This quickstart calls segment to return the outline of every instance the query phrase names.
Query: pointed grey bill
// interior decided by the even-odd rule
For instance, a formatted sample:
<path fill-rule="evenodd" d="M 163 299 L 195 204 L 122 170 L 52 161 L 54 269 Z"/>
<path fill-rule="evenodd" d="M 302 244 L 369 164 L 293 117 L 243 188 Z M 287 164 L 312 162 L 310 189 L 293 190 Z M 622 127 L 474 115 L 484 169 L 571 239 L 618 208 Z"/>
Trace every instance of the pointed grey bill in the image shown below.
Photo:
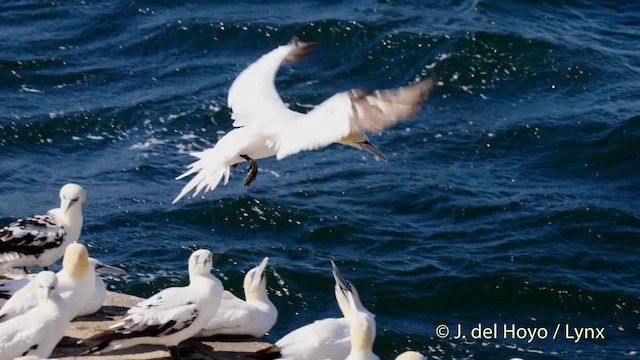
<path fill-rule="evenodd" d="M 260 278 L 263 278 L 265 273 L 266 268 L 269 260 L 269 257 L 265 257 L 262 261 L 257 268 L 256 272 L 259 274 Z"/>
<path fill-rule="evenodd" d="M 126 271 L 120 268 L 108 265 L 105 264 L 99 261 L 97 261 L 96 267 L 95 269 L 96 273 L 101 274 L 109 274 L 122 275 L 126 275 L 127 273 Z"/>
<path fill-rule="evenodd" d="M 352 287 L 351 283 L 342 276 L 337 266 L 333 260 L 331 260 L 332 268 L 332 272 L 337 285 L 340 287 L 342 292 L 347 296 L 346 292 L 345 291 L 350 293 L 352 291 Z"/>
<path fill-rule="evenodd" d="M 387 158 L 383 153 L 367 140 L 358 143 L 361 147 L 364 150 L 372 154 L 377 157 L 377 158 L 386 162 L 387 162 Z"/>

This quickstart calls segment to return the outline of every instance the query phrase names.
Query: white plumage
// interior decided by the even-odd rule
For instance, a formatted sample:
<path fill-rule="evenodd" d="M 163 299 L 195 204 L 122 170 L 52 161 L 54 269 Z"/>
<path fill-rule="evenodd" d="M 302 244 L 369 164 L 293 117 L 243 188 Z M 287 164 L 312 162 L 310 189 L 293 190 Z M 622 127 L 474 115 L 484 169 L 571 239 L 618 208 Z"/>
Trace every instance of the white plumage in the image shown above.
<path fill-rule="evenodd" d="M 355 286 L 343 278 L 334 262 L 332 260 L 333 273 L 336 284 L 334 290 L 337 301 L 343 314 L 343 318 L 328 318 L 316 321 L 292 331 L 276 342 L 274 346 L 257 353 L 262 357 L 271 359 L 304 360 L 345 359 L 351 351 L 350 332 L 350 318 L 353 312 L 348 296 L 352 298 L 358 312 L 364 314 L 373 319 L 374 315 L 365 309 L 360 300 Z M 373 330 L 375 333 L 375 321 Z"/>
<path fill-rule="evenodd" d="M 63 268 L 56 274 L 57 278 L 58 290 L 63 300 L 67 303 L 70 320 L 81 314 L 86 315 L 86 307 L 88 303 L 92 301 L 95 293 L 95 273 L 90 265 L 88 251 L 84 245 L 77 243 L 72 243 L 66 248 L 63 260 Z M 28 284 L 14 293 L 0 309 L 0 320 L 5 319 L 10 319 L 20 315 L 33 308 L 38 304 L 36 293 L 37 288 L 33 281 Z"/>
<path fill-rule="evenodd" d="M 262 262 L 247 273 L 244 278 L 243 287 L 246 301 L 239 298 L 225 290 L 222 299 L 220 306 L 216 314 L 196 336 L 203 337 L 218 335 L 247 335 L 257 337 L 261 337 L 271 329 L 276 322 L 278 315 L 276 307 L 269 299 L 266 290 L 266 269 L 269 258 L 265 257 Z"/>
<path fill-rule="evenodd" d="M 213 148 L 190 154 L 198 158 L 177 180 L 195 174 L 173 202 L 175 203 L 195 188 L 194 196 L 203 190 L 207 191 L 215 189 L 224 176 L 225 185 L 228 180 L 231 166 L 245 161 L 249 161 L 249 170 L 245 182 L 245 186 L 254 181 L 258 171 L 255 160 L 275 156 L 280 159 L 302 151 L 319 149 L 334 143 L 339 143 L 367 151 L 384 160 L 385 156 L 369 142 L 365 132 L 379 132 L 415 114 L 434 88 L 434 80 L 430 79 L 398 89 L 375 91 L 370 94 L 358 89 L 337 93 L 306 114 L 290 110 L 282 101 L 275 87 L 275 76 L 282 63 L 300 60 L 306 56 L 315 43 L 304 43 L 294 37 L 289 44 L 281 46 L 263 56 L 240 73 L 231 86 L 228 95 L 228 104 L 231 109 L 234 129 L 225 135 Z"/>
<path fill-rule="evenodd" d="M 0 230 L 0 273 L 10 268 L 20 266 L 36 266 L 47 267 L 58 260 L 63 254 L 68 245 L 78 241 L 81 231 L 83 222 L 82 209 L 82 204 L 86 199 L 86 193 L 82 187 L 76 184 L 70 183 L 63 186 L 60 191 L 60 207 L 49 211 L 46 215 L 37 215 L 18 220 Z"/>
<path fill-rule="evenodd" d="M 141 344 L 153 344 L 164 345 L 170 348 L 173 357 L 178 357 L 177 346 L 180 342 L 194 336 L 217 311 L 222 297 L 223 287 L 220 281 L 210 273 L 212 266 L 212 255 L 210 251 L 202 249 L 194 252 L 189 259 L 189 276 L 190 282 L 188 286 L 168 288 L 147 299 L 140 302 L 129 310 L 124 318 L 109 327 L 110 329 L 85 340 L 86 343 L 96 343 L 88 353 L 100 354 L 115 350 L 127 348 Z"/>
<path fill-rule="evenodd" d="M 94 275 L 95 280 L 94 289 L 91 296 L 83 303 L 81 309 L 78 313 L 78 316 L 82 316 L 92 314 L 98 311 L 103 305 L 107 290 L 106 285 L 99 274 L 127 274 L 122 269 L 104 264 L 98 260 L 90 257 L 89 260 L 89 276 Z M 19 278 L 8 280 L 0 284 L 0 304 L 4 305 L 10 297 L 33 281 L 37 275 L 35 274 L 29 274 Z M 64 298 L 69 295 L 68 292 L 75 284 L 67 282 L 59 286 Z M 59 278 L 64 278 L 63 272 L 69 270 L 64 268 L 56 273 Z M 34 299 L 34 293 L 32 288 L 31 293 L 31 298 Z"/>
<path fill-rule="evenodd" d="M 59 294 L 57 288 L 57 277 L 53 272 L 44 271 L 39 273 L 34 282 L 37 289 L 38 301 L 36 306 L 23 314 L 0 324 L 0 360 L 11 360 L 26 355 L 47 358 L 61 339 L 69 323 L 66 304 Z"/>

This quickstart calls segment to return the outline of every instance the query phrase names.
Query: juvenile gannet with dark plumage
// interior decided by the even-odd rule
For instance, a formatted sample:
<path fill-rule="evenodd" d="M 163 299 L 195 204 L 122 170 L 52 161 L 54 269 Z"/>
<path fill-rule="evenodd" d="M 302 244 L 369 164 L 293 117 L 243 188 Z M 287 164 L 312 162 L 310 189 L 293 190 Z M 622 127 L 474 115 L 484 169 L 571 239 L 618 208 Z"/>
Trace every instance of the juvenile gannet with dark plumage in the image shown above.
<path fill-rule="evenodd" d="M 244 278 L 243 287 L 246 300 L 242 300 L 225 289 L 220 306 L 216 314 L 196 336 L 205 337 L 217 335 L 245 335 L 257 337 L 261 337 L 275 325 L 278 315 L 276 307 L 270 300 L 266 291 L 266 269 L 269 258 L 265 257 L 259 265 L 248 271 Z"/>
<path fill-rule="evenodd" d="M 44 358 L 48 358 L 56 345 L 62 338 L 69 323 L 69 318 L 65 301 L 60 297 L 57 286 L 58 282 L 57 275 L 49 271 L 42 271 L 37 276 L 34 282 L 38 299 L 37 306 L 21 315 L 0 324 L 0 360 L 12 360 L 24 355 L 31 355 Z"/>
<path fill-rule="evenodd" d="M 336 283 L 334 292 L 340 308 L 344 316 L 340 318 L 328 318 L 316 321 L 292 331 L 276 342 L 275 345 L 255 353 L 260 359 L 313 360 L 336 359 L 345 359 L 349 354 L 351 350 L 350 330 L 351 324 L 350 319 L 353 312 L 349 297 L 354 304 L 359 313 L 365 314 L 372 318 L 376 317 L 362 305 L 356 287 L 345 279 L 338 270 L 336 265 L 332 260 L 333 274 Z M 375 321 L 373 321 L 373 330 L 375 333 Z"/>
<path fill-rule="evenodd" d="M 141 344 L 164 345 L 169 347 L 171 354 L 174 358 L 179 359 L 178 344 L 196 334 L 217 311 L 222 297 L 223 287 L 220 281 L 211 274 L 212 266 L 212 253 L 208 250 L 203 249 L 195 251 L 190 257 L 188 264 L 190 282 L 188 286 L 167 288 L 146 300 L 140 302 L 129 310 L 124 318 L 112 325 L 105 331 L 83 341 L 93 347 L 86 353 L 93 353 L 97 355 L 115 350 L 128 348 Z"/>
<path fill-rule="evenodd" d="M 189 170 L 178 176 L 178 180 L 197 173 L 185 186 L 173 202 L 177 202 L 194 188 L 194 196 L 203 190 L 208 191 L 215 189 L 223 177 L 225 185 L 229 180 L 230 167 L 245 161 L 249 162 L 248 172 L 243 185 L 248 186 L 255 180 L 258 170 L 256 160 L 273 156 L 279 160 L 302 151 L 319 149 L 335 142 L 367 151 L 384 160 L 385 156 L 369 142 L 365 132 L 379 132 L 418 112 L 422 103 L 427 100 L 435 85 L 434 79 L 428 79 L 409 86 L 388 90 L 378 90 L 370 93 L 357 89 L 335 94 L 304 115 L 290 109 L 284 104 L 275 87 L 275 76 L 281 64 L 300 60 L 308 55 L 315 43 L 304 43 L 294 36 L 289 44 L 281 46 L 266 54 L 243 70 L 231 85 L 228 95 L 228 104 L 231 109 L 234 129 L 219 140 L 214 147 L 201 152 L 192 153 L 198 160 L 189 165 Z"/>
<path fill-rule="evenodd" d="M 63 260 L 62 269 L 56 274 L 58 282 L 58 290 L 63 300 L 67 303 L 69 319 L 72 319 L 81 314 L 86 314 L 86 306 L 91 300 L 95 293 L 95 274 L 92 270 L 89 260 L 88 252 L 85 246 L 79 243 L 72 243 L 66 248 Z M 16 317 L 37 306 L 38 302 L 36 294 L 37 287 L 31 282 L 14 293 L 0 309 L 0 321 Z"/>
<path fill-rule="evenodd" d="M 70 183 L 62 187 L 59 194 L 61 202 L 60 207 L 49 211 L 46 215 L 37 215 L 21 219 L 0 229 L 0 273 L 12 267 L 25 266 L 41 266 L 46 270 L 48 266 L 57 261 L 63 254 L 68 245 L 78 241 L 83 223 L 82 204 L 86 199 L 86 192 L 82 187 L 76 184 Z"/>

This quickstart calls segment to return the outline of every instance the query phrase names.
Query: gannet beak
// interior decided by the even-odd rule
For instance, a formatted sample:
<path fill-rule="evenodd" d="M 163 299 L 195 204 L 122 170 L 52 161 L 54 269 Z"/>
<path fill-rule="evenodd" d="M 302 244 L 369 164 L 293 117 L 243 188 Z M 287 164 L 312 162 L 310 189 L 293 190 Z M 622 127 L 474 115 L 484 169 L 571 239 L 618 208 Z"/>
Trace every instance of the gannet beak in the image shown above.
<path fill-rule="evenodd" d="M 331 260 L 332 268 L 332 272 L 337 285 L 340 287 L 342 292 L 346 294 L 345 292 L 350 293 L 351 293 L 352 289 L 351 283 L 345 279 L 344 279 L 339 270 L 337 266 L 333 260 Z"/>
<path fill-rule="evenodd" d="M 378 158 L 386 162 L 387 162 L 387 158 L 383 153 L 367 140 L 358 143 L 362 149 L 372 154 Z"/>
<path fill-rule="evenodd" d="M 120 268 L 108 265 L 105 264 L 99 261 L 98 261 L 95 268 L 96 273 L 103 274 L 127 275 L 126 271 Z"/>
<path fill-rule="evenodd" d="M 263 278 L 265 273 L 265 272 L 269 259 L 268 257 L 265 257 L 257 268 L 256 272 L 259 274 L 260 278 Z"/>
<path fill-rule="evenodd" d="M 63 198 L 65 199 L 61 199 L 61 207 L 63 211 L 64 214 L 66 214 L 72 205 L 75 201 L 74 199 L 69 199 Z"/>
<path fill-rule="evenodd" d="M 43 296 L 44 299 L 48 299 L 51 293 L 53 292 L 54 288 L 52 287 L 42 287 L 39 289 L 41 289 Z"/>

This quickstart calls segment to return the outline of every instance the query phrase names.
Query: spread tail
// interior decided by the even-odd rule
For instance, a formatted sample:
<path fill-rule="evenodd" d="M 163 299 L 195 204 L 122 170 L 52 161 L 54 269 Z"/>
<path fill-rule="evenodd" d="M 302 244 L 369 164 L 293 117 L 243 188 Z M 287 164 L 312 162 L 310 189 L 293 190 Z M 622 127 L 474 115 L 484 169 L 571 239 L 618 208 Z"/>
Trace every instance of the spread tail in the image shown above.
<path fill-rule="evenodd" d="M 188 170 L 176 178 L 177 181 L 193 174 L 196 174 L 183 188 L 177 197 L 173 200 L 173 204 L 177 203 L 183 197 L 192 190 L 195 189 L 193 195 L 195 196 L 203 190 L 207 192 L 215 189 L 224 175 L 224 184 L 227 184 L 230 174 L 230 167 L 216 156 L 215 149 L 209 149 L 203 152 L 189 154 L 200 159 L 187 166 Z"/>

